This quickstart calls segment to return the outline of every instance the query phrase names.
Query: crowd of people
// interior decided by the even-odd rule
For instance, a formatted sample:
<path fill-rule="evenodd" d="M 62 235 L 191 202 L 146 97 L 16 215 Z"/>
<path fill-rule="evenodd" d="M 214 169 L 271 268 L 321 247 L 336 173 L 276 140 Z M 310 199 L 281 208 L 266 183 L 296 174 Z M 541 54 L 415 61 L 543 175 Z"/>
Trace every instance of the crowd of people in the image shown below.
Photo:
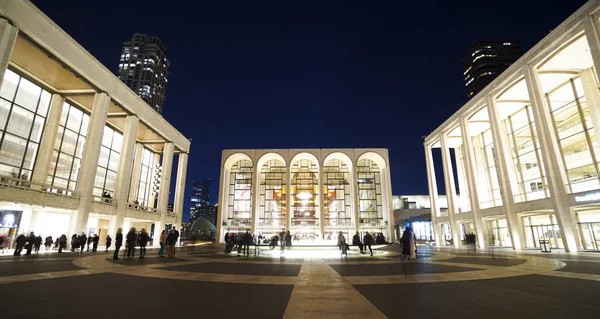
<path fill-rule="evenodd" d="M 146 256 L 146 247 L 151 238 L 145 229 L 143 229 L 138 233 L 135 227 L 131 227 L 131 228 L 124 238 L 122 228 L 118 228 L 115 238 L 115 250 L 113 256 L 113 260 L 119 260 L 119 253 L 125 239 L 125 248 L 123 252 L 123 258 L 128 259 L 133 259 L 135 256 L 135 248 L 139 246 L 140 253 L 138 259 L 144 259 Z M 165 230 L 162 231 L 159 240 L 160 248 L 158 252 L 158 258 L 164 258 L 164 253 L 166 248 L 169 259 L 175 256 L 175 247 L 180 235 L 178 231 L 174 228 L 169 231 Z"/>
<path fill-rule="evenodd" d="M 47 236 L 44 240 L 41 235 L 36 236 L 33 231 L 28 234 L 30 235 L 21 234 L 16 237 L 15 242 L 15 249 L 13 255 L 16 256 L 20 256 L 25 249 L 25 255 L 31 255 L 33 252 L 38 254 L 43 243 L 46 250 L 53 250 L 58 248 L 60 254 L 65 247 L 66 249 L 66 236 L 64 235 L 56 238 L 54 242 L 52 236 Z M 12 238 L 0 235 L 0 252 L 3 253 L 12 246 Z"/>
<path fill-rule="evenodd" d="M 400 240 L 402 247 L 402 253 L 401 260 L 407 259 L 408 260 L 412 259 L 416 259 L 417 248 L 416 247 L 415 235 L 411 227 L 406 227 Z"/>

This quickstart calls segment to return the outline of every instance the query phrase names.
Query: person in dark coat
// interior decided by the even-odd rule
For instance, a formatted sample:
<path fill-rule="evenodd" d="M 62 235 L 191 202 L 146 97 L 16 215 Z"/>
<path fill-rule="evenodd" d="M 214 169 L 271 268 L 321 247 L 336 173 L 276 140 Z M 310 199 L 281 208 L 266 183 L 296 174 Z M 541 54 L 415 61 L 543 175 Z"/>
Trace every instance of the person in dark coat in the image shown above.
<path fill-rule="evenodd" d="M 75 252 L 73 251 L 78 248 L 78 238 L 77 234 L 73 234 L 71 238 L 71 251 Z"/>
<path fill-rule="evenodd" d="M 89 240 L 85 234 L 86 233 L 82 233 L 81 237 L 79 239 L 79 244 L 81 249 L 80 251 L 82 254 L 86 245 L 86 242 L 88 242 L 88 249 L 87 249 L 89 252 Z"/>
<path fill-rule="evenodd" d="M 366 232 L 363 238 L 363 242 L 365 249 L 364 247 L 365 253 L 367 248 L 368 248 L 370 252 L 370 256 L 373 256 L 373 252 L 371 246 L 372 245 L 374 240 L 373 239 L 372 235 L 367 232 Z"/>
<path fill-rule="evenodd" d="M 26 237 L 22 234 L 20 234 L 16 239 L 16 247 L 13 255 L 16 256 L 20 256 L 23 249 L 27 241 Z"/>
<path fill-rule="evenodd" d="M 126 237 L 127 251 L 127 258 L 130 259 L 134 257 L 136 241 L 137 236 L 136 231 L 136 230 L 133 226 L 128 233 Z"/>
<path fill-rule="evenodd" d="M 67 238 L 65 234 L 63 234 L 58 240 L 59 242 L 58 247 L 58 253 L 62 253 L 62 251 L 67 245 Z"/>
<path fill-rule="evenodd" d="M 285 235 L 285 240 L 286 246 L 291 247 L 292 245 L 292 237 L 290 231 L 288 230 Z"/>
<path fill-rule="evenodd" d="M 361 254 L 362 254 L 366 253 L 363 250 L 363 244 L 362 244 L 360 236 L 358 232 L 355 232 L 357 233 L 353 236 L 353 240 L 352 244 L 355 246 L 358 246 L 360 250 Z"/>
<path fill-rule="evenodd" d="M 42 237 L 38 235 L 35 239 L 34 244 L 34 251 L 38 254 L 43 241 Z"/>
<path fill-rule="evenodd" d="M 53 239 L 52 236 L 49 236 L 45 238 L 45 242 L 44 244 L 47 251 L 50 247 L 51 247 L 53 243 Z"/>
<path fill-rule="evenodd" d="M 111 246 L 112 242 L 112 237 L 111 239 L 110 235 L 107 235 L 106 242 L 106 247 L 105 252 L 108 252 L 108 250 Z"/>
<path fill-rule="evenodd" d="M 249 255 L 249 247 L 251 243 L 252 245 L 253 240 L 252 235 L 247 231 L 244 236 L 244 243 L 243 241 L 244 246 L 243 251 L 244 255 L 250 256 Z"/>
<path fill-rule="evenodd" d="M 408 259 L 410 259 L 411 255 L 411 235 L 412 235 L 409 227 L 406 227 L 400 240 L 400 241 L 402 245 L 402 255 L 401 260 Z"/>
<path fill-rule="evenodd" d="M 118 255 L 119 255 L 119 251 L 122 245 L 123 241 L 123 239 L 122 228 L 118 228 L 117 233 L 115 239 L 115 251 L 113 256 L 113 260 L 119 260 Z"/>
<path fill-rule="evenodd" d="M 145 229 L 142 229 L 139 235 L 140 256 L 139 259 L 144 259 L 146 252 L 146 247 L 147 243 L 149 240 L 149 236 Z"/>
<path fill-rule="evenodd" d="M 97 252 L 97 248 L 99 243 L 99 236 L 96 234 L 95 234 L 92 240 L 93 245 L 93 249 L 92 252 Z"/>
<path fill-rule="evenodd" d="M 92 243 L 93 239 L 94 238 L 90 235 L 87 239 L 87 250 L 89 253 L 90 249 L 90 244 Z"/>
<path fill-rule="evenodd" d="M 33 232 L 31 232 L 29 236 L 27 238 L 27 244 L 25 248 L 27 249 L 26 255 L 31 255 L 31 252 L 34 246 L 37 239 Z"/>
<path fill-rule="evenodd" d="M 175 247 L 178 241 L 179 236 L 179 232 L 174 227 L 169 235 L 168 234 L 167 241 L 167 247 L 168 257 L 171 258 L 175 255 Z M 241 242 L 240 245 L 242 244 Z"/>

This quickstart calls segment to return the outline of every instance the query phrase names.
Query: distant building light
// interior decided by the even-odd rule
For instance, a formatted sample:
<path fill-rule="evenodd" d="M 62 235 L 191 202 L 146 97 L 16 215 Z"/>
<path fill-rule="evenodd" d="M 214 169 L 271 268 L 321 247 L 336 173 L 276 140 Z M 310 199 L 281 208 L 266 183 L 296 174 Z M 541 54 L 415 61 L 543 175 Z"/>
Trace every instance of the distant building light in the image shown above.
<path fill-rule="evenodd" d="M 510 42 L 504 42 L 503 45 L 508 46 L 512 45 L 511 44 Z"/>

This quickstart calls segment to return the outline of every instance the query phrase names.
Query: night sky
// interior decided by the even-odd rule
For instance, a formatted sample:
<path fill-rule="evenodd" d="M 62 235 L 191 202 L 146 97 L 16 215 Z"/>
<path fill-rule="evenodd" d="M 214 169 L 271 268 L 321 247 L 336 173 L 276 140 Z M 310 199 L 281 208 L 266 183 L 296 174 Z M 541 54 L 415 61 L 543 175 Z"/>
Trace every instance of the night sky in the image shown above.
<path fill-rule="evenodd" d="M 583 4 L 585 0 L 469 1 L 317 1 L 275 1 L 118 1 L 36 0 L 36 5 L 109 69 L 116 73 L 123 42 L 137 32 L 160 37 L 166 47 L 171 64 L 164 117 L 192 141 L 187 180 L 211 178 L 213 183 L 212 203 L 216 202 L 222 148 L 389 148 L 393 194 L 428 194 L 422 139 L 467 101 L 460 61 L 469 44 L 478 37 L 507 37 L 521 42 L 527 51 Z M 184 221 L 188 218 L 190 191 L 188 187 L 184 207 Z"/>

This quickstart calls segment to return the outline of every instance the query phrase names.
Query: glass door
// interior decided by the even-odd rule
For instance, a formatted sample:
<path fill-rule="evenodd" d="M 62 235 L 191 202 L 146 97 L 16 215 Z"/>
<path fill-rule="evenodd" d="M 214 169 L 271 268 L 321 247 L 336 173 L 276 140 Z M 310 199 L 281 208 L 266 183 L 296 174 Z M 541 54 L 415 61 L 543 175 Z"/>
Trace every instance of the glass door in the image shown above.
<path fill-rule="evenodd" d="M 583 238 L 582 238 L 584 249 L 589 250 L 599 250 L 600 244 L 600 223 L 578 223 L 581 230 Z"/>
<path fill-rule="evenodd" d="M 560 234 L 558 224 L 552 224 L 550 225 L 545 225 L 527 226 L 532 233 L 533 237 L 533 241 L 534 247 L 539 247 L 540 240 L 548 240 L 551 248 L 558 249 L 564 248 L 563 247 L 562 239 Z"/>

